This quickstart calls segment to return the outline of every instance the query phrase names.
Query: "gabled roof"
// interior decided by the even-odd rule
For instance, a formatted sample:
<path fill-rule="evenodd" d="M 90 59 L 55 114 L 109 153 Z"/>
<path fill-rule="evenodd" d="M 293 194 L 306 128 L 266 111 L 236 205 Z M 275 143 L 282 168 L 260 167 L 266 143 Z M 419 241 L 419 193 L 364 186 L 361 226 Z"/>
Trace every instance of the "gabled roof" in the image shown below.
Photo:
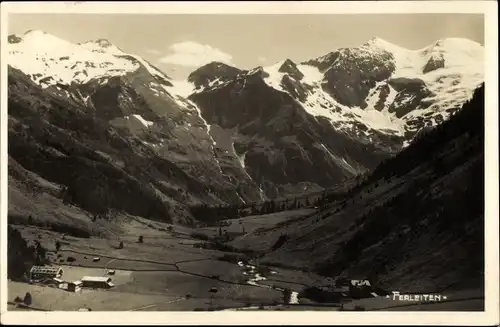
<path fill-rule="evenodd" d="M 371 286 L 371 284 L 369 280 L 352 280 L 350 281 L 351 285 L 356 286 Z"/>
<path fill-rule="evenodd" d="M 62 268 L 58 266 L 33 266 L 30 271 L 31 273 L 50 274 L 57 274 L 61 272 L 62 270 Z"/>
<path fill-rule="evenodd" d="M 88 282 L 92 281 L 93 282 L 108 282 L 112 279 L 108 277 L 94 276 L 84 276 L 81 281 L 83 282 L 87 281 Z"/>

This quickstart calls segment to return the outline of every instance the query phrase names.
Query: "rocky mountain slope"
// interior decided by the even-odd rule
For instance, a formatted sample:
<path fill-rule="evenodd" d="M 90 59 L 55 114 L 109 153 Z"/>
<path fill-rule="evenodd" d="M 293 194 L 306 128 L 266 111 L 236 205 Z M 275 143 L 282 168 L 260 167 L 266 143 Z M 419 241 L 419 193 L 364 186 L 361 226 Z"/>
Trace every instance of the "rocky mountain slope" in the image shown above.
<path fill-rule="evenodd" d="M 269 67 L 260 67 L 246 72 L 220 63 L 211 63 L 193 72 L 188 79 L 192 84 L 189 98 L 199 106 L 202 114 L 213 130 L 221 130 L 219 138 L 232 140 L 225 150 L 244 158 L 246 171 L 263 186 L 266 194 L 292 193 L 298 189 L 292 187 L 306 181 L 323 188 L 347 178 L 371 170 L 383 159 L 394 154 L 407 145 L 419 130 L 435 126 L 444 121 L 470 97 L 474 89 L 484 80 L 483 47 L 472 41 L 454 38 L 442 40 L 420 50 L 414 51 L 403 49 L 377 37 L 359 47 L 340 49 L 324 56 L 298 64 L 288 59 Z M 304 185 L 309 191 L 312 185 Z"/>
<path fill-rule="evenodd" d="M 240 70 L 239 75 L 251 75 L 259 71 L 266 84 L 289 95 L 296 100 L 312 115 L 326 117 L 339 129 L 347 131 L 357 122 L 366 125 L 365 131 L 377 130 L 396 135 L 405 135 L 407 139 L 422 126 L 433 125 L 448 118 L 451 113 L 472 96 L 472 92 L 484 80 L 484 49 L 480 44 L 466 39 L 452 38 L 440 40 L 422 49 L 414 51 L 402 48 L 378 38 L 374 38 L 357 48 L 342 48 L 321 57 L 297 64 L 287 59 L 269 67 L 260 67 L 249 72 Z M 225 86 L 234 79 L 237 70 L 220 63 L 212 63 L 190 74 L 189 81 L 195 84 L 194 93 L 212 90 Z M 199 79 L 204 79 L 209 85 L 201 89 Z M 212 74 L 212 78 L 207 80 L 208 71 Z M 217 72 L 215 66 L 222 67 Z M 222 73 L 229 70 L 232 74 Z"/>
<path fill-rule="evenodd" d="M 76 144 L 87 149 L 85 155 L 93 160 L 104 161 L 122 174 L 128 175 L 144 187 L 153 189 L 164 201 L 183 206 L 199 203 L 219 204 L 228 202 L 257 201 L 262 197 L 257 186 L 240 167 L 238 159 L 230 157 L 218 159 L 208 127 L 195 104 L 171 92 L 169 78 L 143 59 L 125 53 L 104 39 L 76 45 L 40 31 L 31 31 L 22 36 L 9 38 L 9 108 L 9 154 L 25 168 L 38 175 L 41 169 L 38 165 L 27 166 L 19 158 L 27 155 L 28 148 L 16 150 L 15 141 L 26 142 L 30 139 L 46 152 Z M 74 175 L 73 167 L 61 162 L 60 171 L 53 171 L 53 175 L 65 171 Z M 30 125 L 43 125 L 42 130 L 53 129 L 35 134 L 31 130 L 23 131 Z M 64 158 L 73 154 L 64 151 L 55 155 Z M 66 182 L 57 181 L 58 186 L 67 185 L 73 177 L 68 177 Z M 129 161 L 136 161 L 135 168 L 128 167 Z M 109 192 L 117 186 L 107 185 Z M 28 125 L 25 120 L 34 121 Z"/>
<path fill-rule="evenodd" d="M 482 47 L 467 40 L 447 39 L 419 51 L 404 50 L 379 39 L 374 39 L 358 48 L 337 50 L 325 56 L 299 64 L 287 59 L 270 67 L 261 67 L 248 71 L 218 63 L 211 63 L 194 71 L 186 81 L 174 81 L 144 59 L 124 52 L 106 39 L 73 44 L 36 29 L 21 36 L 9 35 L 9 153 L 12 171 L 18 170 L 36 179 L 42 178 L 64 194 L 85 179 L 91 191 L 98 182 L 104 193 L 115 193 L 119 180 L 128 180 L 138 191 L 118 192 L 104 203 L 137 215 L 151 215 L 138 207 L 154 206 L 146 201 L 153 201 L 157 217 L 189 215 L 180 213 L 186 205 L 197 204 L 247 203 L 321 189 L 375 168 L 379 162 L 398 152 L 422 126 L 438 124 L 471 95 L 471 90 L 483 80 Z M 20 174 L 10 173 L 14 184 Z M 145 202 L 132 203 L 135 196 Z M 89 199 L 74 202 L 81 206 Z"/>
<path fill-rule="evenodd" d="M 312 270 L 328 276 L 355 279 L 368 279 L 374 284 L 389 290 L 405 292 L 442 292 L 449 289 L 483 288 L 484 271 L 484 85 L 474 93 L 474 97 L 448 121 L 414 139 L 411 145 L 393 158 L 386 160 L 348 192 L 332 197 L 318 213 L 281 224 L 274 228 L 233 241 L 233 245 L 243 248 L 258 241 L 259 244 L 272 244 L 284 234 L 288 239 L 277 251 L 271 251 L 270 246 L 260 263 L 270 263 Z"/>

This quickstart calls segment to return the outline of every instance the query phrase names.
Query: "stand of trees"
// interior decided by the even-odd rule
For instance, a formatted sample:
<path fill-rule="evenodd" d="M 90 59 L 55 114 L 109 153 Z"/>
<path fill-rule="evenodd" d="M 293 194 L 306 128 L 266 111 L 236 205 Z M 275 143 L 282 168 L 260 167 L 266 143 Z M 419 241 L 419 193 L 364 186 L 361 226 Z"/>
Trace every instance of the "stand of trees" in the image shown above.
<path fill-rule="evenodd" d="M 260 204 L 243 205 L 209 206 L 205 204 L 194 206 L 190 208 L 191 213 L 196 220 L 209 224 L 214 224 L 222 220 L 239 218 L 254 215 L 261 215 L 268 214 L 290 210 L 299 209 L 303 207 L 310 207 L 312 205 L 316 206 L 327 202 L 327 197 L 328 193 L 325 191 L 313 202 L 308 199 L 310 198 L 301 199 L 295 198 L 291 200 L 266 201 Z"/>
<path fill-rule="evenodd" d="M 28 272 L 33 265 L 43 265 L 49 262 L 46 257 L 47 250 L 37 241 L 36 241 L 31 245 L 24 239 L 18 230 L 8 225 L 8 234 L 7 241 L 8 245 L 7 264 L 7 275 L 9 279 L 17 280 L 22 279 L 24 275 Z"/>
<path fill-rule="evenodd" d="M 484 245 L 484 172 L 484 86 L 476 90 L 473 97 L 450 119 L 413 141 L 412 145 L 402 151 L 395 157 L 382 163 L 369 175 L 365 181 L 351 189 L 348 193 L 352 194 L 369 185 L 378 186 L 379 182 L 395 177 L 404 176 L 418 167 L 424 168 L 423 173 L 406 180 L 406 188 L 397 194 L 387 202 L 378 206 L 372 206 L 369 211 L 355 222 L 357 229 L 347 241 L 341 243 L 340 249 L 335 256 L 318 266 L 316 271 L 322 275 L 334 276 L 352 265 L 353 260 L 359 260 L 360 253 L 371 246 L 389 238 L 394 242 L 408 242 L 404 229 L 414 230 L 414 235 L 429 232 L 444 238 L 448 235 L 454 238 L 455 246 L 459 244 L 472 253 L 467 258 L 467 276 L 479 276 L 484 267 L 483 255 Z M 457 184 L 446 184 L 445 177 L 460 169 L 460 179 L 456 179 L 463 187 L 450 189 L 445 193 L 427 197 L 423 195 L 429 192 L 429 186 L 440 182 L 443 189 Z M 387 258 L 383 252 L 379 252 L 379 256 L 373 256 L 374 264 L 371 271 L 374 275 L 384 271 Z M 428 225 L 423 225 L 422 221 L 428 221 Z"/>
<path fill-rule="evenodd" d="M 154 220 L 171 222 L 168 204 L 164 201 L 145 177 L 138 180 L 131 178 L 129 174 L 142 173 L 136 169 L 140 162 L 127 162 L 127 171 L 118 171 L 104 163 L 85 157 L 70 157 L 66 160 L 67 164 L 72 166 L 73 173 L 60 182 L 64 185 L 59 193 L 64 203 L 70 203 L 80 207 L 92 215 L 93 222 L 99 219 L 109 220 L 113 219 L 116 212 L 124 211 L 133 215 L 149 217 Z M 86 174 L 80 173 L 82 170 Z"/>
<path fill-rule="evenodd" d="M 286 304 L 290 303 L 291 299 L 292 292 L 291 289 L 287 288 L 286 287 L 283 291 L 283 300 L 284 304 Z"/>

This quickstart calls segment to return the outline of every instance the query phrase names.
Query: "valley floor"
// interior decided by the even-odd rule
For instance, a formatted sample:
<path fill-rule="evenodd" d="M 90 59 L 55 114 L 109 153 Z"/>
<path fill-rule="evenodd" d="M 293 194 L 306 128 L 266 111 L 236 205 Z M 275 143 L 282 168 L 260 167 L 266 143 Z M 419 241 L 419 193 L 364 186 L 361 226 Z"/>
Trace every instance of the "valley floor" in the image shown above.
<path fill-rule="evenodd" d="M 105 238 L 79 238 L 61 235 L 55 232 L 24 225 L 13 225 L 28 240 L 39 240 L 50 252 L 50 258 L 53 263 L 62 267 L 64 271 L 62 279 L 68 282 L 79 280 L 85 276 L 110 276 L 115 286 L 108 290 L 85 289 L 76 293 L 49 286 L 8 281 L 8 310 L 74 311 L 87 307 L 95 311 L 196 311 L 219 310 L 339 310 L 342 301 L 343 310 L 353 310 L 358 305 L 367 310 L 481 310 L 485 299 L 479 299 L 477 294 L 461 294 L 468 301 L 450 302 L 458 297 L 448 296 L 450 303 L 406 306 L 409 304 L 380 297 L 360 300 L 344 299 L 335 303 L 320 303 L 298 296 L 305 288 L 333 285 L 335 280 L 306 271 L 291 269 L 285 266 L 263 267 L 265 263 L 220 260 L 224 256 L 236 254 L 194 246 L 206 242 L 198 238 L 201 233 L 211 237 L 217 233 L 217 228 L 192 229 L 175 225 L 174 231 L 165 231 L 167 226 L 157 222 L 152 223 L 137 217 L 120 226 L 121 234 Z M 258 217 L 248 217 L 229 221 L 232 225 L 224 227 L 230 232 L 246 231 L 236 239 L 243 239 L 248 235 L 290 220 L 297 220 L 313 213 L 313 209 L 305 209 Z M 15 297 L 22 298 L 27 291 L 31 293 L 33 301 L 29 308 L 18 307 L 14 302 Z M 283 288 L 292 290 L 291 299 L 284 303 Z M 55 242 L 59 238 L 63 244 L 61 250 L 55 253 Z M 143 236 L 143 243 L 138 242 L 139 235 Z M 107 275 L 110 269 L 115 271 L 114 275 Z M 118 248 L 119 242 L 123 242 L 124 248 Z M 100 261 L 94 262 L 93 257 L 99 257 Z M 217 293 L 208 292 L 216 287 Z M 69 256 L 75 260 L 68 262 Z"/>

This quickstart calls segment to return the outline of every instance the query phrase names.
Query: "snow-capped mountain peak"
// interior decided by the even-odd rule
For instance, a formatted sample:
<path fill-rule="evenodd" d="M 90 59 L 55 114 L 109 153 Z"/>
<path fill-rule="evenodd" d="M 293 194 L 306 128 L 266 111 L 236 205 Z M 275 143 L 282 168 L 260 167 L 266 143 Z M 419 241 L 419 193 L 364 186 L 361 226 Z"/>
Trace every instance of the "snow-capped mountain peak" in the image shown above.
<path fill-rule="evenodd" d="M 451 38 L 447 38 L 438 40 L 432 45 L 421 50 L 438 49 L 450 52 L 468 52 L 471 50 L 475 50 L 479 49 L 483 47 L 480 43 L 464 38 L 457 38 L 453 37 Z"/>
<path fill-rule="evenodd" d="M 186 172 L 205 180 L 222 180 L 224 185 L 214 189 L 244 197 L 227 185 L 242 176 L 249 182 L 250 198 L 261 193 L 261 185 L 273 195 L 291 175 L 298 182 L 305 181 L 325 185 L 373 167 L 382 156 L 397 151 L 423 127 L 436 125 L 467 100 L 483 78 L 482 47 L 462 40 L 441 40 L 419 50 L 405 49 L 380 38 L 374 38 L 356 47 L 339 49 L 319 58 L 300 63 L 286 59 L 269 66 L 250 69 L 240 69 L 218 62 L 212 62 L 193 71 L 185 81 L 174 81 L 140 56 L 124 52 L 108 40 L 100 39 L 75 44 L 38 30 L 21 35 L 9 35 L 9 63 L 22 83 L 30 79 L 47 90 L 42 92 L 79 104 L 89 110 L 84 114 L 93 115 L 132 134 L 142 144 L 137 150 L 159 154 L 186 168 Z M 271 160 L 267 155 L 267 149 L 276 154 Z M 252 171 L 265 171 L 264 175 L 252 175 Z M 268 169 L 255 169 L 256 165 L 267 165 Z M 308 176 L 294 176 L 307 170 Z M 241 168 L 234 169 L 231 159 Z M 19 90 L 14 80 L 13 91 Z"/>
<path fill-rule="evenodd" d="M 260 74 L 267 85 L 279 91 L 287 93 L 298 102 L 308 112 L 314 116 L 327 117 L 337 129 L 344 130 L 352 126 L 361 124 L 384 133 L 403 135 L 407 132 L 414 133 L 420 126 L 433 125 L 447 118 L 452 110 L 471 97 L 473 91 L 483 80 L 484 73 L 483 60 L 483 47 L 474 41 L 457 38 L 439 40 L 421 49 L 411 50 L 394 44 L 379 37 L 375 37 L 358 47 L 350 48 L 342 48 L 326 55 L 297 65 L 289 59 L 279 61 L 272 65 L 260 69 Z M 247 76 L 259 70 L 255 69 L 247 72 Z"/>
<path fill-rule="evenodd" d="M 444 67 L 448 68 L 455 67 L 461 67 L 483 65 L 484 59 L 484 47 L 478 43 L 464 38 L 449 38 L 445 39 L 439 40 L 432 45 L 420 51 L 421 55 L 428 60 L 444 60 Z"/>
<path fill-rule="evenodd" d="M 31 30 L 20 36 L 21 42 L 14 44 L 22 44 L 22 48 L 29 48 L 32 53 L 40 54 L 55 55 L 59 53 L 61 54 L 65 54 L 75 49 L 75 45 L 67 41 L 53 35 L 40 30 Z M 17 46 L 21 48 L 21 45 Z"/>
<path fill-rule="evenodd" d="M 368 41 L 361 46 L 362 47 L 368 49 L 372 49 L 383 50 L 387 51 L 391 53 L 396 53 L 404 51 L 408 51 L 409 50 L 402 47 L 401 47 L 383 39 L 379 37 L 373 37 Z"/>
<path fill-rule="evenodd" d="M 92 52 L 97 52 L 101 53 L 105 52 L 110 53 L 117 55 L 124 55 L 125 53 L 119 48 L 106 39 L 96 39 L 98 40 L 94 40 L 83 42 L 78 44 L 79 46 Z"/>
<path fill-rule="evenodd" d="M 30 30 L 29 30 L 24 33 L 23 36 L 33 36 L 38 37 L 46 35 L 51 36 L 50 34 L 42 30 L 34 29 Z"/>
<path fill-rule="evenodd" d="M 37 83 L 44 87 L 57 84 L 68 85 L 72 83 L 84 83 L 97 78 L 106 78 L 116 76 L 122 76 L 128 73 L 133 72 L 143 66 L 156 78 L 168 85 L 169 77 L 164 74 L 141 58 L 124 52 L 108 40 L 100 39 L 84 42 L 78 44 L 72 43 L 40 30 L 31 30 L 20 36 L 14 35 L 9 37 L 9 64 L 27 74 Z"/>
<path fill-rule="evenodd" d="M 137 71 L 141 66 L 158 81 L 157 88 L 181 97 L 230 85 L 235 80 L 243 81 L 239 89 L 246 88 L 245 80 L 257 74 L 272 88 L 288 94 L 314 116 L 328 117 L 338 130 L 363 125 L 368 128 L 403 135 L 406 129 L 404 121 L 412 121 L 421 116 L 444 118 L 448 115 L 445 111 L 470 98 L 475 87 L 483 81 L 484 48 L 476 42 L 460 38 L 451 38 L 439 40 L 421 49 L 412 50 L 401 47 L 379 37 L 374 37 L 358 47 L 340 49 L 321 57 L 298 64 L 287 58 L 267 67 L 259 67 L 248 71 L 217 62 L 210 63 L 196 70 L 183 82 L 174 81 L 139 56 L 126 53 L 104 38 L 75 44 L 39 30 L 32 30 L 21 36 L 9 36 L 10 65 L 21 70 L 44 87 L 57 84 L 86 83 L 93 79 L 124 75 Z"/>
<path fill-rule="evenodd" d="M 109 40 L 105 39 L 98 39 L 94 41 L 91 41 L 101 47 L 106 48 L 113 46 Z"/>

